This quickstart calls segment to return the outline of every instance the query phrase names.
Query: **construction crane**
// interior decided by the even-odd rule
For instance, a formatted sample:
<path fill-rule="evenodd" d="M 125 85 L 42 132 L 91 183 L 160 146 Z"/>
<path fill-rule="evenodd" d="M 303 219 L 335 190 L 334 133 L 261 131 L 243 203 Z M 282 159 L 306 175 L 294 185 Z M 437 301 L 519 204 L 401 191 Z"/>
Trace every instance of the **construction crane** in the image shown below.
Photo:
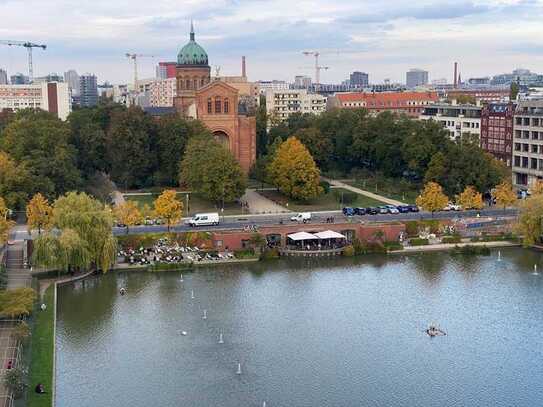
<path fill-rule="evenodd" d="M 326 66 L 320 66 L 319 63 L 319 57 L 321 53 L 317 51 L 303 51 L 303 54 L 307 56 L 313 56 L 315 59 L 315 67 L 314 65 L 315 73 L 315 89 L 317 90 L 319 89 L 320 79 L 320 74 L 321 70 L 327 70 L 330 68 Z"/>
<path fill-rule="evenodd" d="M 27 48 L 28 54 L 28 64 L 29 78 L 30 82 L 33 82 L 33 70 L 32 49 L 35 48 L 41 48 L 44 50 L 48 47 L 43 44 L 37 44 L 27 41 L 4 40 L 0 40 L 0 44 L 4 45 L 13 46 L 19 46 Z"/>
<path fill-rule="evenodd" d="M 134 66 L 134 93 L 136 94 L 140 93 L 138 91 L 138 83 L 137 85 L 138 79 L 138 68 L 137 64 L 138 58 L 148 57 L 155 58 L 155 56 L 154 55 L 150 55 L 131 53 L 127 53 L 124 55 L 128 58 L 133 60 Z"/>

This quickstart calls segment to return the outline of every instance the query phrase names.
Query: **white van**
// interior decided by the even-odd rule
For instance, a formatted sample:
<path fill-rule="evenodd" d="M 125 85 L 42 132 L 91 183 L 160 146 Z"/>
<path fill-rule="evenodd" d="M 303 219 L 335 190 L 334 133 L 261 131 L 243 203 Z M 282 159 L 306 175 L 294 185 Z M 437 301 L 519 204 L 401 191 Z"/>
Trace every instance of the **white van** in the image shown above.
<path fill-rule="evenodd" d="M 310 212 L 301 212 L 296 215 L 291 217 L 291 221 L 301 222 L 306 223 L 310 221 L 312 216 Z"/>
<path fill-rule="evenodd" d="M 193 227 L 197 226 L 201 226 L 218 225 L 219 223 L 219 214 L 217 213 L 204 213 L 202 214 L 197 214 L 188 221 L 187 224 Z"/>

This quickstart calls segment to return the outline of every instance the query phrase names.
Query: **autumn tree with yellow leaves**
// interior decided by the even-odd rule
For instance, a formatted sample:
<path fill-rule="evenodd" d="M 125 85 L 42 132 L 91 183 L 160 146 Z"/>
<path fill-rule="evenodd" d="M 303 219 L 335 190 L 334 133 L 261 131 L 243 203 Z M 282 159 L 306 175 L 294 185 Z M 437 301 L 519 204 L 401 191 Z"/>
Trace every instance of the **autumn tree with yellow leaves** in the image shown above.
<path fill-rule="evenodd" d="M 40 193 L 36 193 L 32 198 L 27 205 L 26 209 L 27 223 L 30 231 L 33 229 L 38 229 L 38 234 L 41 234 L 42 230 L 47 229 L 51 226 L 52 222 L 52 217 L 53 209 L 46 198 Z"/>
<path fill-rule="evenodd" d="M 530 190 L 531 194 L 534 195 L 539 195 L 543 194 L 543 181 L 538 179 L 531 185 Z"/>
<path fill-rule="evenodd" d="M 177 194 L 175 190 L 164 190 L 160 196 L 154 201 L 154 211 L 157 216 L 165 220 L 167 224 L 168 232 L 170 231 L 170 227 L 172 223 L 176 223 L 181 220 L 183 212 L 183 203 L 175 197 Z"/>
<path fill-rule="evenodd" d="M 6 205 L 4 199 L 0 196 L 0 245 L 3 245 L 7 241 L 9 229 L 14 225 L 14 222 L 8 220 L 8 216 L 9 210 Z"/>
<path fill-rule="evenodd" d="M 542 223 L 543 219 L 543 194 L 536 194 L 527 199 L 522 201 L 519 205 L 519 212 L 518 223 L 516 227 L 518 234 L 522 236 L 524 245 L 529 246 L 539 241 L 542 235 L 543 231 Z"/>
<path fill-rule="evenodd" d="M 268 168 L 268 174 L 274 185 L 284 194 L 295 200 L 307 201 L 316 197 L 322 194 L 323 190 L 320 184 L 320 171 L 317 167 L 313 158 L 304 145 L 295 137 L 289 137 L 286 141 L 281 144 L 276 151 Z"/>
<path fill-rule="evenodd" d="M 484 204 L 482 194 L 477 191 L 474 186 L 467 186 L 464 191 L 457 196 L 457 203 L 463 207 L 461 208 L 468 209 L 476 209 L 478 210 L 483 208 Z"/>
<path fill-rule="evenodd" d="M 416 204 L 424 210 L 431 212 L 433 217 L 434 212 L 441 210 L 448 204 L 448 197 L 443 193 L 443 189 L 438 183 L 434 182 L 428 182 L 425 186 L 423 192 L 416 198 Z"/>
<path fill-rule="evenodd" d="M 129 234 L 129 227 L 136 225 L 142 222 L 143 216 L 136 203 L 132 201 L 128 200 L 115 206 L 113 210 L 115 216 L 118 222 L 126 226 L 126 233 Z"/>
<path fill-rule="evenodd" d="M 494 197 L 498 206 L 503 206 L 504 212 L 507 206 L 511 206 L 516 203 L 517 199 L 516 193 L 513 190 L 511 182 L 505 181 L 496 186 L 494 192 Z"/>

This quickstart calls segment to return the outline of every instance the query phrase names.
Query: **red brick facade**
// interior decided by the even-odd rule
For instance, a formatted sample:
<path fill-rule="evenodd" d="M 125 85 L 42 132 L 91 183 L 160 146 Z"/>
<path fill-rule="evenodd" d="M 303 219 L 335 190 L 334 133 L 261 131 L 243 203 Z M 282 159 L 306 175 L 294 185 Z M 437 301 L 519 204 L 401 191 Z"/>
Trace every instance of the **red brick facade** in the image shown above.
<path fill-rule="evenodd" d="M 513 139 L 513 129 L 514 105 L 511 103 L 500 103 L 502 104 L 493 103 L 484 106 L 481 112 L 481 127 L 480 140 L 481 148 L 489 152 L 498 159 L 503 162 L 509 167 L 511 167 Z"/>

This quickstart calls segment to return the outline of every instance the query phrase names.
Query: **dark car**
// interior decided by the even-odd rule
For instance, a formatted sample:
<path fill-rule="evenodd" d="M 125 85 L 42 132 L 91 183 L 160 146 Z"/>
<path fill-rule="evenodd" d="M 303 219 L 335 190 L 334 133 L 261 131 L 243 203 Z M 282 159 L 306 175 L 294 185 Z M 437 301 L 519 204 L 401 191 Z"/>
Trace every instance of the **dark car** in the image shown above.
<path fill-rule="evenodd" d="M 367 211 L 366 212 L 366 208 L 358 207 L 354 209 L 356 215 L 361 215 L 359 216 L 365 215 Z"/>
<path fill-rule="evenodd" d="M 400 213 L 406 213 L 410 212 L 410 210 L 409 205 L 401 205 L 397 206 L 397 208 Z"/>
<path fill-rule="evenodd" d="M 379 209 L 375 207 L 370 207 L 366 209 L 366 213 L 371 215 L 375 215 L 379 214 Z"/>
<path fill-rule="evenodd" d="M 419 212 L 419 207 L 416 205 L 409 205 L 408 208 L 409 206 L 409 211 L 412 212 Z"/>
<path fill-rule="evenodd" d="M 355 214 L 355 210 L 351 207 L 344 207 L 342 211 L 345 216 L 354 216 Z"/>

